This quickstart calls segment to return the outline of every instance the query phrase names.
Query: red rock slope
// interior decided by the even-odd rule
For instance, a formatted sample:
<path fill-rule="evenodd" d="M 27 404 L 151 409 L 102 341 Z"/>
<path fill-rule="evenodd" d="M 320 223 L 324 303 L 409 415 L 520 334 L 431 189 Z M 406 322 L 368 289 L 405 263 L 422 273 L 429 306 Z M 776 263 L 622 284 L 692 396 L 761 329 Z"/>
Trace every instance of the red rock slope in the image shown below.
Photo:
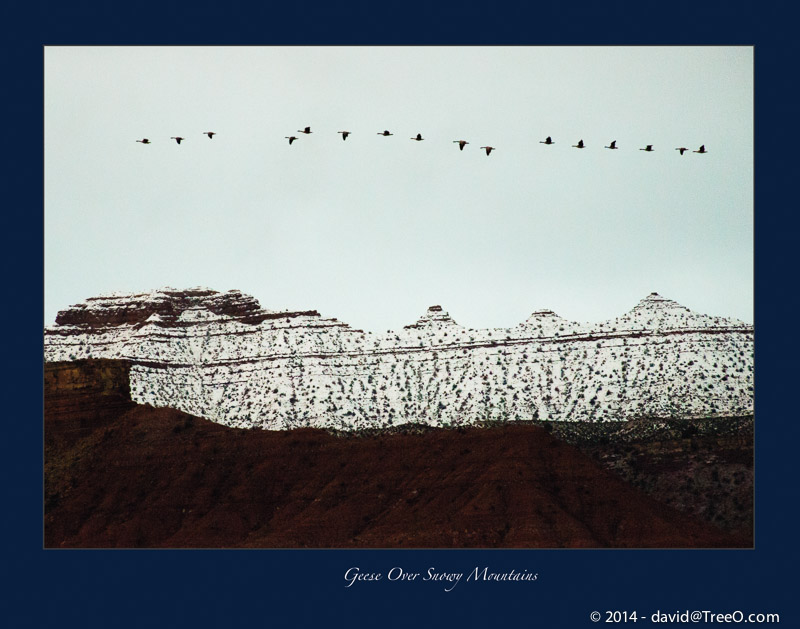
<path fill-rule="evenodd" d="M 587 456 L 534 426 L 508 425 L 490 429 L 428 430 L 419 434 L 384 434 L 368 437 L 338 437 L 313 428 L 279 432 L 229 428 L 172 409 L 108 404 L 109 390 L 83 394 L 80 411 L 72 404 L 73 396 L 52 386 L 46 388 L 45 441 L 45 546 L 50 547 L 717 547 L 750 547 L 752 541 L 720 531 L 657 502 L 598 465 Z M 93 420 L 76 434 L 76 416 L 91 413 Z"/>

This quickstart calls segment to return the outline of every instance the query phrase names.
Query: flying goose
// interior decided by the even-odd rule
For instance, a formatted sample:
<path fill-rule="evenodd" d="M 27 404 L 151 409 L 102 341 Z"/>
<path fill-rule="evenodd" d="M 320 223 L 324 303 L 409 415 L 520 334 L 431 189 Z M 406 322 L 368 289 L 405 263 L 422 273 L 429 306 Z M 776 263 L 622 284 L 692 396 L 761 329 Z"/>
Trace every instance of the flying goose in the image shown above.
<path fill-rule="evenodd" d="M 489 154 L 490 156 L 490 154 L 492 150 L 496 150 L 495 147 L 489 146 L 482 146 L 481 149 L 485 149 L 487 157 Z"/>
<path fill-rule="evenodd" d="M 605 147 L 605 148 L 610 149 L 616 149 L 620 148 L 616 146 L 616 140 L 615 140 L 611 142 L 610 145 Z"/>
<path fill-rule="evenodd" d="M 703 154 L 709 152 L 705 149 L 705 145 L 701 145 L 698 151 L 693 151 L 694 153 L 698 153 Z"/>
<path fill-rule="evenodd" d="M 554 144 L 550 136 L 548 136 L 545 141 L 541 141 L 538 143 L 542 143 L 547 145 Z"/>
<path fill-rule="evenodd" d="M 640 148 L 639 150 L 647 151 L 648 152 L 652 152 L 653 150 L 653 145 L 646 145 L 646 147 L 644 148 Z"/>
<path fill-rule="evenodd" d="M 458 143 L 459 145 L 460 150 L 462 150 L 462 152 L 464 147 L 467 143 L 468 144 L 470 143 L 464 140 L 459 140 L 457 141 L 453 141 L 454 143 Z"/>
<path fill-rule="evenodd" d="M 578 143 L 577 145 L 572 145 L 573 147 L 581 149 L 585 148 L 585 146 L 583 140 L 581 139 Z"/>
<path fill-rule="evenodd" d="M 686 150 L 687 152 L 688 148 L 684 147 L 681 147 L 674 149 L 680 151 L 680 155 L 683 155 Z"/>
<path fill-rule="evenodd" d="M 299 139 L 295 136 L 285 136 L 285 138 L 289 140 L 289 145 L 291 145 L 294 140 Z"/>
<path fill-rule="evenodd" d="M 171 139 L 175 139 L 178 144 L 180 144 L 182 140 L 186 139 L 185 138 L 178 136 L 171 136 Z"/>
<path fill-rule="evenodd" d="M 339 131 L 338 133 L 342 134 L 342 137 L 343 141 L 346 140 L 346 139 L 351 132 L 347 131 Z"/>
<path fill-rule="evenodd" d="M 310 130 L 310 126 L 308 126 L 303 129 L 304 130 L 299 130 L 297 131 L 306 134 L 310 134 L 313 132 Z"/>
<path fill-rule="evenodd" d="M 421 133 L 419 133 L 414 137 L 410 138 L 410 139 L 418 141 L 421 141 L 425 139 L 423 137 L 422 139 Z"/>
<path fill-rule="evenodd" d="M 384 132 L 379 132 L 376 134 L 384 136 L 389 136 L 394 135 L 387 130 L 382 131 Z"/>
<path fill-rule="evenodd" d="M 149 139 L 145 138 L 141 140 L 136 140 L 136 142 L 145 144 L 149 144 L 151 143 Z"/>
<path fill-rule="evenodd" d="M 210 132 L 208 131 L 203 133 L 209 137 L 209 139 L 213 139 L 213 136 L 216 135 L 216 132 Z"/>

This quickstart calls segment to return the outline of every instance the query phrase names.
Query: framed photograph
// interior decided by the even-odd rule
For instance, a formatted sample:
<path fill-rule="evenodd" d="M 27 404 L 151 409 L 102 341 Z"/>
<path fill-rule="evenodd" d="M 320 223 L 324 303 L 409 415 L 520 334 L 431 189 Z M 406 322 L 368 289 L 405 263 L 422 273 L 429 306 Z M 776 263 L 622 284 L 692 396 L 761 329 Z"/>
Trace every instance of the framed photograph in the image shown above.
<path fill-rule="evenodd" d="M 40 623 L 69 617 L 90 625 L 149 622 L 334 624 L 483 626 L 490 621 L 572 627 L 604 623 L 790 622 L 789 596 L 778 575 L 782 522 L 774 510 L 784 492 L 785 440 L 774 424 L 781 359 L 771 356 L 773 304 L 760 298 L 779 275 L 767 272 L 785 235 L 770 217 L 778 189 L 756 179 L 775 159 L 756 150 L 756 130 L 774 125 L 772 95 L 781 73 L 761 63 L 778 55 L 780 43 L 763 42 L 758 20 L 729 19 L 709 34 L 669 35 L 682 11 L 665 11 L 650 40 L 589 35 L 623 15 L 638 29 L 643 9 L 625 13 L 621 5 L 556 16 L 530 12 L 457 15 L 457 24 L 498 24 L 496 35 L 458 36 L 451 27 L 405 36 L 406 17 L 376 41 L 354 33 L 331 38 L 338 16 L 327 6 L 305 20 L 306 34 L 252 33 L 267 9 L 231 16 L 202 6 L 178 28 L 178 10 L 148 34 L 119 21 L 133 9 L 95 17 L 113 26 L 103 41 L 65 28 L 81 19 L 56 7 L 39 26 L 42 109 L 42 214 L 22 225 L 42 263 L 28 284 L 42 282 L 40 380 L 23 437 L 41 451 L 39 477 L 25 486 L 27 541 L 17 552 L 43 581 L 25 600 L 47 601 L 59 590 L 68 603 L 26 612 Z M 581 23 L 571 37 L 524 35 L 523 19 L 546 18 L 564 24 Z M 217 21 L 221 35 L 197 38 L 201 17 Z M 755 318 L 760 328 L 758 386 L 755 375 Z M 711 20 L 709 8 L 696 8 L 699 23 Z M 285 23 L 304 16 L 285 8 Z M 439 7 L 427 19 L 443 25 Z"/>

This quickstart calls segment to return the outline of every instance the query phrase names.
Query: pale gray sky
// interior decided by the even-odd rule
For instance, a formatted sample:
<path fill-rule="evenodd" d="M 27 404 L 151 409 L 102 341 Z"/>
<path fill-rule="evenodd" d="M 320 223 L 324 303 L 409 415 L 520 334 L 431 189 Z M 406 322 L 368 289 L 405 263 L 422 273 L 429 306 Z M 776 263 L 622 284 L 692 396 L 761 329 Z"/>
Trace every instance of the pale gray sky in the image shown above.
<path fill-rule="evenodd" d="M 51 324 L 60 309 L 101 293 L 204 286 L 218 290 L 237 288 L 257 298 L 267 309 L 314 309 L 368 331 L 395 329 L 414 321 L 431 304 L 441 304 L 457 322 L 470 327 L 509 327 L 522 321 L 535 309 L 550 308 L 569 320 L 590 322 L 617 317 L 653 290 L 699 312 L 753 321 L 753 49 L 748 47 L 46 47 L 45 52 L 45 324 Z M 675 147 L 697 148 L 704 143 L 709 153 L 679 155 Z M 489 144 L 498 148 L 488 157 L 478 147 Z M 452 141 L 469 140 L 463 152 Z M 353 132 L 344 143 L 336 131 Z M 556 145 L 538 144 L 550 134 Z M 617 139 L 618 151 L 602 148 Z M 301 136 L 291 147 L 283 137 Z M 310 124 L 311 136 L 296 133 Z M 587 149 L 571 148 L 582 138 Z M 187 138 L 179 147 L 170 136 Z M 637 150 L 653 143 L 652 154 Z M 410 141 L 419 131 L 426 140 Z"/>

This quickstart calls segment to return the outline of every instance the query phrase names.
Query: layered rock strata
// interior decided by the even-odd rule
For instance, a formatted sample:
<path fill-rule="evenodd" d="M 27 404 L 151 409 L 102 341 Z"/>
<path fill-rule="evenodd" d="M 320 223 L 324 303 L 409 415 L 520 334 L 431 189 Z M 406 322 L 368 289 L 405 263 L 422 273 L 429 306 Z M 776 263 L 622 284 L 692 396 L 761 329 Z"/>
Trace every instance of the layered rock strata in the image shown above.
<path fill-rule="evenodd" d="M 322 317 L 317 311 L 274 311 L 262 309 L 255 299 L 236 290 L 224 293 L 200 288 L 185 290 L 163 289 L 147 293 L 96 297 L 62 311 L 44 336 L 45 361 L 109 358 L 130 361 L 130 388 L 133 401 L 159 406 L 169 406 L 231 426 L 282 429 L 307 426 L 354 429 L 418 422 L 439 426 L 468 424 L 489 420 L 611 421 L 642 417 L 713 417 L 753 413 L 753 327 L 740 321 L 696 313 L 653 292 L 622 317 L 592 325 L 568 321 L 548 310 L 537 310 L 524 322 L 512 328 L 472 329 L 457 324 L 441 306 L 432 306 L 417 322 L 397 331 L 378 334 L 354 329 L 336 319 Z"/>

